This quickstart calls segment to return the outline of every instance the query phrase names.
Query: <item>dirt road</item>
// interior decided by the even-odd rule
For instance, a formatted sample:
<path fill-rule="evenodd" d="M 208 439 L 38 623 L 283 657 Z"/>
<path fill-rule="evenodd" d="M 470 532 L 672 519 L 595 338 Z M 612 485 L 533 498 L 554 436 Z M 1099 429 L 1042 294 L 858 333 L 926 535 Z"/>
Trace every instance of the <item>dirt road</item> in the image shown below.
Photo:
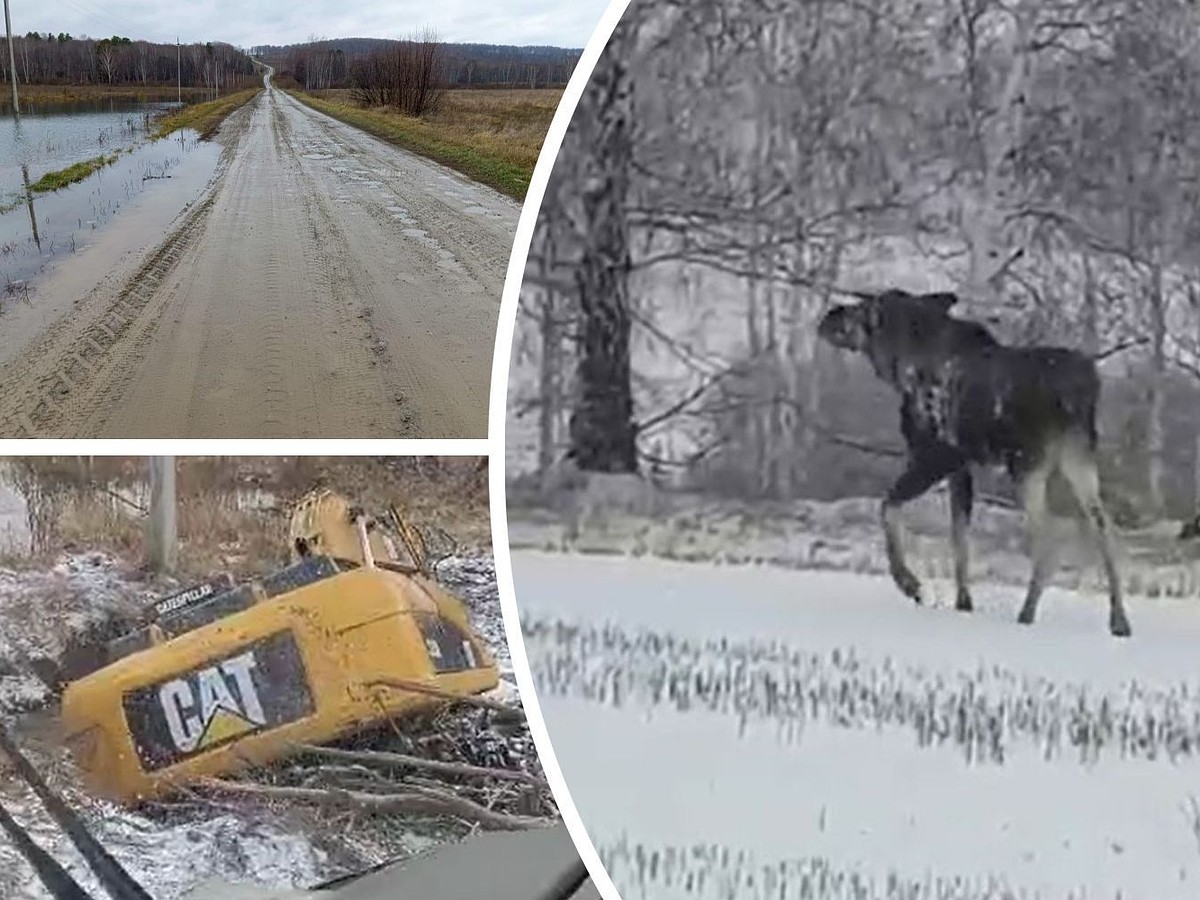
<path fill-rule="evenodd" d="M 519 213 L 517 202 L 308 108 L 268 84 L 268 89 L 226 121 L 219 136 L 225 147 L 217 176 L 156 246 L 119 272 L 96 272 L 96 286 L 0 367 L 0 437 L 486 437 L 491 360 L 503 279 Z"/>

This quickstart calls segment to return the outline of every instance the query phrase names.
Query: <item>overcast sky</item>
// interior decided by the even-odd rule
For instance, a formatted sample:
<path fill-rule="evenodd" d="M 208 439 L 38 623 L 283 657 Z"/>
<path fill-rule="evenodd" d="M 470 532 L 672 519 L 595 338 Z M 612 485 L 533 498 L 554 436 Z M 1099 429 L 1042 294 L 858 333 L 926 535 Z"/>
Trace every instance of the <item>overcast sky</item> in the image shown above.
<path fill-rule="evenodd" d="M 398 38 L 429 25 L 443 41 L 458 42 L 584 47 L 609 0 L 331 0 L 10 0 L 13 32 L 23 34 L 32 31 L 101 37 L 115 35 L 172 43 L 178 35 L 184 42 L 218 40 L 245 47 L 301 42 L 312 36 Z"/>

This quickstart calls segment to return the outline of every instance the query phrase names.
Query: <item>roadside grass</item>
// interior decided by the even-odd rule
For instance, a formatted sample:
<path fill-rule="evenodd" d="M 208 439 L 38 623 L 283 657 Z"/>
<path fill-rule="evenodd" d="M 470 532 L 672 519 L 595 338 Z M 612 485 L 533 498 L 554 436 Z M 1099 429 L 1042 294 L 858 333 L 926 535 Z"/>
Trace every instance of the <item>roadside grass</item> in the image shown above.
<path fill-rule="evenodd" d="M 413 118 L 382 107 L 366 109 L 352 102 L 348 90 L 332 90 L 314 94 L 290 89 L 288 93 L 311 107 L 401 147 L 437 161 L 518 200 L 524 199 L 546 132 L 562 94 L 560 89 L 518 90 L 456 90 L 447 92 L 440 110 L 426 118 Z"/>
<path fill-rule="evenodd" d="M 45 193 L 59 190 L 86 178 L 95 172 L 118 161 L 119 153 L 115 153 L 108 155 L 103 155 L 87 160 L 76 163 L 66 168 L 46 173 L 37 181 L 30 185 L 30 191 L 34 193 Z"/>
<path fill-rule="evenodd" d="M 73 85 L 38 84 L 21 84 L 20 89 L 20 99 L 23 110 L 27 104 L 33 107 L 44 104 L 84 102 L 97 100 L 118 99 L 139 102 L 156 102 L 175 101 L 178 96 L 189 102 L 212 96 L 212 89 L 200 87 L 185 87 L 180 90 L 174 85 L 159 85 L 121 84 L 111 85 L 95 84 Z M 0 96 L 0 109 L 9 109 L 11 104 L 5 91 Z"/>
<path fill-rule="evenodd" d="M 154 136 L 158 138 L 165 137 L 182 128 L 191 128 L 198 132 L 202 140 L 209 139 L 222 122 L 232 113 L 251 100 L 263 89 L 260 85 L 215 100 L 191 105 L 169 114 L 158 121 Z"/>

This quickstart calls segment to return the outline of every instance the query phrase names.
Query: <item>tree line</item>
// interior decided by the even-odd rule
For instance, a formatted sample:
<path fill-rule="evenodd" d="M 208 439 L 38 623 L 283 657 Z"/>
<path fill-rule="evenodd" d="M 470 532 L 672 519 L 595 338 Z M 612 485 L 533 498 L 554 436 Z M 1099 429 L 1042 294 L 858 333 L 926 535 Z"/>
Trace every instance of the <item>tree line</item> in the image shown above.
<path fill-rule="evenodd" d="M 522 87 L 533 88 L 564 85 L 570 78 L 580 54 L 579 50 L 545 47 L 518 47 L 494 45 L 440 43 L 440 55 L 443 81 L 447 87 Z M 396 51 L 396 46 L 406 42 L 375 39 L 347 39 L 329 40 L 315 38 L 304 44 L 257 48 L 263 59 L 275 66 L 281 76 L 290 76 L 308 90 L 354 87 L 354 63 L 384 58 Z"/>
<path fill-rule="evenodd" d="M 961 314 L 985 321 L 1007 342 L 1067 344 L 1100 356 L 1106 380 L 1102 427 L 1108 496 L 1132 522 L 1185 512 L 1200 502 L 1200 430 L 1193 411 L 1200 398 L 1200 208 L 1200 12 L 1187 0 L 799 0 L 698 0 L 685 4 L 634 0 L 595 72 L 565 139 L 543 202 L 526 272 L 510 396 L 514 417 L 531 419 L 539 469 L 546 470 L 566 452 L 591 470 L 667 469 L 682 484 L 772 500 L 834 492 L 875 494 L 895 474 L 898 428 L 894 399 L 865 369 L 817 346 L 814 323 L 842 289 L 955 289 L 964 298 Z"/>
<path fill-rule="evenodd" d="M 201 87 L 217 91 L 247 86 L 258 78 L 254 64 L 246 53 L 228 44 L 217 42 L 187 44 L 180 47 L 177 71 L 177 45 L 155 43 L 118 36 L 99 39 L 73 37 L 65 32 L 56 35 L 31 32 L 22 37 L 14 37 L 17 79 L 20 83 L 56 85 L 88 84 L 161 86 L 177 84 L 177 77 L 185 87 Z M 0 80 L 9 80 L 8 54 L 0 55 Z"/>

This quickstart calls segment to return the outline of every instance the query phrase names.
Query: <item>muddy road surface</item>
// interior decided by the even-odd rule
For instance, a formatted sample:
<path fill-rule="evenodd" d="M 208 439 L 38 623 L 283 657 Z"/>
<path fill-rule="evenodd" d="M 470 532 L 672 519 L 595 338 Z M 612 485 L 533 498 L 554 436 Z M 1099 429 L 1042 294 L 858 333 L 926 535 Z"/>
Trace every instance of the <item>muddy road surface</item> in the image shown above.
<path fill-rule="evenodd" d="M 0 337 L 0 433 L 1 437 L 332 437 L 485 438 L 490 372 L 502 284 L 519 213 L 519 203 L 306 107 L 268 84 L 269 88 L 227 120 L 218 137 L 225 146 L 217 175 L 155 243 L 123 257 L 100 252 L 69 260 L 39 289 L 47 303 L 35 328 L 14 327 Z"/>

